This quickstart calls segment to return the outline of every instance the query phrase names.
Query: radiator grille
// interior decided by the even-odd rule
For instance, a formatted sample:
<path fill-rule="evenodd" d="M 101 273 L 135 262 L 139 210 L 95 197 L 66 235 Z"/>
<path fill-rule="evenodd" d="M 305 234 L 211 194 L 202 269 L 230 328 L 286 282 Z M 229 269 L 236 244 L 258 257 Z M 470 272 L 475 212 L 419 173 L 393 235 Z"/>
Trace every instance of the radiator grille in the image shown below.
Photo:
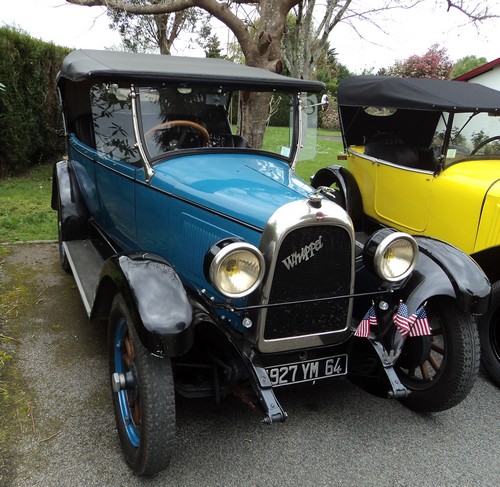
<path fill-rule="evenodd" d="M 281 245 L 276 263 L 269 303 L 288 302 L 305 299 L 315 299 L 340 294 L 350 293 L 351 273 L 351 241 L 348 233 L 344 228 L 328 225 L 299 228 L 289 233 Z M 347 323 L 349 303 L 348 299 L 301 304 L 272 308 L 268 308 L 265 327 L 264 338 L 268 340 L 322 333 L 344 329 Z"/>

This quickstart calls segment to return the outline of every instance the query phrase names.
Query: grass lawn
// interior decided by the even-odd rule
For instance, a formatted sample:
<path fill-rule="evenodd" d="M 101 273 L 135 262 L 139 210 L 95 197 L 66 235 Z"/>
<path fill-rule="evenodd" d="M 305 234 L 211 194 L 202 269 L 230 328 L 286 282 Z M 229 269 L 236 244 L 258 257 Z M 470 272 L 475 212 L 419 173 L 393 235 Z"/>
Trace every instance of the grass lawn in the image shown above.
<path fill-rule="evenodd" d="M 50 208 L 52 181 L 52 163 L 48 163 L 37 166 L 20 176 L 0 180 L 0 243 L 11 243 L 23 241 L 50 240 L 57 240 L 57 213 Z M 339 133 L 322 130 L 318 130 L 317 149 L 316 157 L 310 161 L 302 161 L 297 164 L 296 173 L 308 183 L 311 175 L 321 168 L 338 162 L 336 158 L 337 154 L 343 150 L 342 143 L 332 138 Z"/>
<path fill-rule="evenodd" d="M 340 132 L 333 132 L 319 129 L 318 132 L 316 157 L 312 160 L 308 161 L 301 161 L 297 164 L 296 173 L 304 180 L 309 183 L 310 176 L 322 168 L 334 164 L 341 164 L 341 161 L 336 160 L 339 153 L 343 153 L 343 143 L 332 137 L 340 137 Z"/>
<path fill-rule="evenodd" d="M 342 142 L 337 139 L 340 137 L 340 132 L 335 132 L 322 129 L 317 129 L 317 140 L 316 155 L 314 159 L 301 161 L 297 164 L 296 173 L 307 182 L 309 182 L 310 176 L 323 167 L 334 164 L 338 164 L 337 158 L 337 154 L 344 151 Z M 264 139 L 263 145 L 264 149 L 269 150 L 276 153 L 280 153 L 281 148 L 289 145 L 289 127 L 268 127 Z"/>
<path fill-rule="evenodd" d="M 52 181 L 52 163 L 37 165 L 23 175 L 0 180 L 0 243 L 10 243 L 22 241 L 49 240 L 57 239 L 57 213 L 50 208 Z"/>

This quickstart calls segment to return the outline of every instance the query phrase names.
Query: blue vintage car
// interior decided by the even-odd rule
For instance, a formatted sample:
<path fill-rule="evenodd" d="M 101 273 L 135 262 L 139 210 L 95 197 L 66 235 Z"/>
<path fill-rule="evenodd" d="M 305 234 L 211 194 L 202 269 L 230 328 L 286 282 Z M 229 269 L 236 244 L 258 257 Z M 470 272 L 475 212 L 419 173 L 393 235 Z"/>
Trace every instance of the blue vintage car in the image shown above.
<path fill-rule="evenodd" d="M 64 61 L 58 79 L 66 132 L 68 157 L 54 166 L 52 207 L 58 212 L 60 255 L 63 268 L 73 273 L 91 322 L 108 327 L 110 377 L 117 428 L 125 458 L 137 475 L 152 475 L 167 466 L 175 435 L 175 394 L 191 398 L 210 396 L 217 401 L 232 393 L 262 411 L 266 423 L 285 421 L 287 414 L 278 399 L 280 387 L 311 387 L 319 380 L 348 379 L 371 393 L 400 400 L 417 411 L 442 411 L 465 399 L 479 372 L 479 340 L 471 313 L 484 313 L 491 288 L 484 274 L 466 254 L 451 246 L 427 237 L 414 237 L 385 227 L 360 240 L 346 211 L 337 204 L 329 187 L 311 188 L 292 171 L 302 156 L 313 157 L 314 129 L 323 83 L 295 79 L 221 60 L 84 50 L 71 52 Z"/>

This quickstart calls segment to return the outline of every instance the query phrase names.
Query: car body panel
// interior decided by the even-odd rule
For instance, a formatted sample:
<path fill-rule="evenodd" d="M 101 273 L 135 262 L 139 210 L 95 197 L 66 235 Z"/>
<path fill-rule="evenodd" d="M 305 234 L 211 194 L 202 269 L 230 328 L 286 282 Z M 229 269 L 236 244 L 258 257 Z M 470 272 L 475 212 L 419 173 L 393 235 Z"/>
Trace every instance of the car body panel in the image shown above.
<path fill-rule="evenodd" d="M 308 197 L 312 190 L 291 171 L 290 167 L 285 163 L 260 154 L 251 155 L 245 154 L 219 154 L 177 157 L 155 165 L 155 177 L 151 183 L 151 187 L 171 193 L 175 191 L 175 195 L 201 207 L 205 207 L 261 229 L 277 207 L 300 198 Z"/>
<path fill-rule="evenodd" d="M 439 173 L 411 169 L 364 156 L 360 147 L 349 148 L 347 167 L 358 183 L 362 197 L 364 210 L 367 215 L 384 223 L 415 234 L 429 235 L 450 242 L 470 254 L 500 243 L 497 207 L 498 179 L 500 170 L 498 161 L 463 161 L 452 165 Z M 481 231 L 476 223 L 481 221 Z M 487 195 L 484 200 L 479 195 Z"/>
<path fill-rule="evenodd" d="M 481 217 L 474 253 L 489 248 L 495 247 L 500 245 L 500 181 L 496 181 L 489 189 L 486 196 L 482 209 Z"/>

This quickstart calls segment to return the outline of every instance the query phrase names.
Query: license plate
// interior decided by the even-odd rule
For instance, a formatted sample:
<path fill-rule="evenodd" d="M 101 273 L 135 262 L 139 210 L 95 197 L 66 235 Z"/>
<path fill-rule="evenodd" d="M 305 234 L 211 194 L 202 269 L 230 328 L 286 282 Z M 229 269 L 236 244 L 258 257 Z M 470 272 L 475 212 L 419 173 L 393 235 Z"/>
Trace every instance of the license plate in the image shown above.
<path fill-rule="evenodd" d="M 347 372 L 347 355 L 338 355 L 340 356 L 327 357 L 315 360 L 311 360 L 279 365 L 265 368 L 274 388 L 287 385 L 313 381 L 335 376 L 345 375 Z"/>

